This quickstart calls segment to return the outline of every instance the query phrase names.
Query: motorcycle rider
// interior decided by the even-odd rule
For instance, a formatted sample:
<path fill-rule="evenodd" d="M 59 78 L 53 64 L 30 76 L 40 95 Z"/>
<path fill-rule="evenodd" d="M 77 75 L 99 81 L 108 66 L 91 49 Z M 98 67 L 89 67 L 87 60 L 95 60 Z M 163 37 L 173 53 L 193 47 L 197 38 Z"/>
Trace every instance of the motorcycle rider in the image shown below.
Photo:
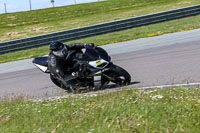
<path fill-rule="evenodd" d="M 62 82 L 65 86 L 66 87 L 70 86 L 69 85 L 73 88 L 75 85 L 74 86 L 73 82 L 67 82 L 70 84 L 66 84 L 66 81 L 71 80 L 77 77 L 73 76 L 72 75 L 71 73 L 67 73 L 65 72 L 66 66 L 66 58 L 70 50 L 80 50 L 84 48 L 85 48 L 86 45 L 93 46 L 95 45 L 93 43 L 89 44 L 77 43 L 70 45 L 65 45 L 61 42 L 57 41 L 53 41 L 50 45 L 50 50 L 48 64 L 49 69 L 51 76 L 53 76 Z"/>

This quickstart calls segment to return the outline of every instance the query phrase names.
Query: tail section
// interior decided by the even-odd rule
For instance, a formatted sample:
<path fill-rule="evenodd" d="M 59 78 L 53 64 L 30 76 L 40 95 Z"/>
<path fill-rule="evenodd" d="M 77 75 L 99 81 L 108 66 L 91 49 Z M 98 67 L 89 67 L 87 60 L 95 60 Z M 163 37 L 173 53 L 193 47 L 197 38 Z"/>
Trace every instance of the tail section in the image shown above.
<path fill-rule="evenodd" d="M 48 64 L 48 56 L 44 56 L 43 57 L 39 57 L 33 58 L 35 59 L 31 62 L 42 71 L 45 73 L 49 73 Z"/>

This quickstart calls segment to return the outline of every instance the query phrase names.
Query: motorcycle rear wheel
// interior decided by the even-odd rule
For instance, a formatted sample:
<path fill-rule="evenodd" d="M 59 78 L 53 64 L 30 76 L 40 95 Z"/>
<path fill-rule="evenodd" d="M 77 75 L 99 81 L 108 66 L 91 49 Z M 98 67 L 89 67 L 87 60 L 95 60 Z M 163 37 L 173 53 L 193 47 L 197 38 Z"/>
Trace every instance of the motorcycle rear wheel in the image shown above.
<path fill-rule="evenodd" d="M 57 80 L 59 79 L 54 78 L 51 74 L 50 77 L 50 78 L 53 83 L 60 88 L 62 87 L 61 83 Z"/>
<path fill-rule="evenodd" d="M 70 87 L 67 87 L 67 88 L 60 82 L 59 81 L 59 80 L 50 75 L 50 78 L 53 83 L 60 88 L 61 88 L 68 91 L 68 92 L 72 92 L 71 91 Z"/>

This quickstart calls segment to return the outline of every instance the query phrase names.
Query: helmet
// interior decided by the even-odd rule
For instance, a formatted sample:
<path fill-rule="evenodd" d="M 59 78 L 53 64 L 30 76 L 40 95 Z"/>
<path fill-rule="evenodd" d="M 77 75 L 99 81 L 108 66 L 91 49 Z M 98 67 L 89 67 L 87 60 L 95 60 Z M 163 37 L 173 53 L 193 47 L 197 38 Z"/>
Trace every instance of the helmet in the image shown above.
<path fill-rule="evenodd" d="M 58 41 L 53 41 L 50 45 L 50 50 L 57 51 L 63 49 L 64 45 L 64 44 Z"/>

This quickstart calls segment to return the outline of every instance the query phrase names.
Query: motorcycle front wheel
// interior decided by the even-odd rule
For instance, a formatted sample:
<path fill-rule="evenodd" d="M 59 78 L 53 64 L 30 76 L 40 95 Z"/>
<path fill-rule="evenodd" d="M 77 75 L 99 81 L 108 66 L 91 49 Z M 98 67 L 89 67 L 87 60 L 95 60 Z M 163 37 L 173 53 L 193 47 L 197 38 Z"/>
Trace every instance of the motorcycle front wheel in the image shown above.
<path fill-rule="evenodd" d="M 116 65 L 112 65 L 108 71 L 104 72 L 104 74 L 103 74 L 107 80 L 108 80 L 119 85 L 126 85 L 130 84 L 131 80 L 131 76 L 130 75 L 126 70 L 121 67 Z"/>

